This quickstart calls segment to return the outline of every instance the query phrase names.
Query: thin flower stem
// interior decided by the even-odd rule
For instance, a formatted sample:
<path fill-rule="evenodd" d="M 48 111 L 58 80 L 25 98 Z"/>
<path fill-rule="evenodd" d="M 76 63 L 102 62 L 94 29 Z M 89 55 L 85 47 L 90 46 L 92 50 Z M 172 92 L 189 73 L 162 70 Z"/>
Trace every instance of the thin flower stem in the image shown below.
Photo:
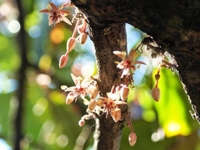
<path fill-rule="evenodd" d="M 155 87 L 158 87 L 158 81 L 157 79 Z"/>
<path fill-rule="evenodd" d="M 158 87 L 158 80 L 160 79 L 156 79 L 156 83 L 155 87 Z M 159 67 L 157 74 L 155 75 L 160 75 L 160 69 Z"/>
<path fill-rule="evenodd" d="M 66 50 L 65 56 L 68 56 L 69 52 L 67 51 Z"/>
<path fill-rule="evenodd" d="M 76 23 L 72 36 L 72 38 L 76 38 L 76 36 L 77 28 L 80 22 L 80 19 L 77 19 Z"/>
<path fill-rule="evenodd" d="M 134 131 L 132 124 L 130 120 L 130 118 L 127 118 L 126 120 L 128 123 L 130 127 L 131 132 L 135 132 Z"/>

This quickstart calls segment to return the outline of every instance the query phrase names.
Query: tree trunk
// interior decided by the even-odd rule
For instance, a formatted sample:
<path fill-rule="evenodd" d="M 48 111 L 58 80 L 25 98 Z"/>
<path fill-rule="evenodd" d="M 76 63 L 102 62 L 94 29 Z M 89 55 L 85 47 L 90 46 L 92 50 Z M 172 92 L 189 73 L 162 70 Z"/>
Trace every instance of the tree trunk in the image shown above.
<path fill-rule="evenodd" d="M 87 16 L 92 32 L 91 40 L 93 40 L 96 50 L 96 55 L 99 68 L 100 81 L 99 85 L 102 92 L 104 94 L 109 91 L 117 74 L 117 70 L 113 62 L 117 59 L 112 53 L 113 50 L 126 50 L 126 41 L 124 27 L 124 23 L 129 23 L 144 32 L 153 37 L 155 41 L 159 44 L 164 51 L 167 51 L 174 56 L 178 64 L 178 71 L 184 88 L 192 107 L 192 113 L 196 119 L 200 122 L 200 103 L 199 99 L 200 95 L 200 66 L 198 63 L 200 59 L 200 0 L 174 0 L 176 1 L 166 0 L 121 0 L 72 0 L 77 7 Z M 116 146 L 114 141 L 119 141 L 120 137 L 120 133 L 123 125 L 120 123 L 115 124 L 109 119 L 105 119 L 105 115 L 100 118 L 100 132 L 101 130 L 99 141 L 97 145 L 98 149 L 116 150 L 118 146 Z"/>
<path fill-rule="evenodd" d="M 98 25 L 93 22 L 90 25 L 92 29 L 92 34 L 91 38 L 94 43 L 94 45 L 96 49 L 96 55 L 99 68 L 99 79 L 100 81 L 98 85 L 102 95 L 106 95 L 106 93 L 110 91 L 115 80 L 118 76 L 118 70 L 114 61 L 118 59 L 113 53 L 114 50 L 126 50 L 126 40 L 125 23 L 115 23 L 106 25 Z M 96 130 L 94 135 L 95 141 L 100 141 L 95 143 L 93 148 L 96 149 L 117 150 L 119 145 L 121 135 L 121 131 L 123 127 L 123 122 L 121 122 L 115 123 L 111 117 L 106 118 L 105 114 L 98 118 L 96 120 Z M 125 111 L 127 110 L 126 108 Z"/>

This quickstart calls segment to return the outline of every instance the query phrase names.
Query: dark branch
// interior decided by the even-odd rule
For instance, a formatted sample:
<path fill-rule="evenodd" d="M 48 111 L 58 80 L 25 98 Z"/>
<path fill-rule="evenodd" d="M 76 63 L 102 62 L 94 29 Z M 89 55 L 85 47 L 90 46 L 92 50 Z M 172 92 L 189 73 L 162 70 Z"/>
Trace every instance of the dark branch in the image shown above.
<path fill-rule="evenodd" d="M 106 0 L 98 1 L 88 0 L 84 1 L 80 0 L 73 0 L 76 6 L 84 12 L 91 22 L 89 23 L 95 24 L 99 26 L 103 26 L 107 25 L 114 23 L 122 23 L 126 22 L 129 23 L 150 35 L 151 35 L 162 48 L 174 55 L 177 62 L 179 66 L 178 69 L 181 79 L 184 85 L 184 88 L 192 105 L 193 110 L 197 120 L 200 121 L 199 114 L 200 116 L 200 103 L 199 99 L 200 95 L 200 72 L 198 68 L 200 68 L 199 62 L 200 56 L 200 13 L 200 1 L 196 0 L 178 0 L 174 1 L 166 0 L 146 0 L 142 1 L 138 0 L 124 0 L 120 1 L 116 0 Z"/>
<path fill-rule="evenodd" d="M 14 123 L 15 127 L 14 144 L 14 150 L 20 150 L 20 142 L 23 137 L 22 131 L 23 117 L 24 108 L 23 108 L 25 96 L 25 92 L 26 74 L 27 62 L 27 47 L 26 42 L 27 44 L 26 38 L 26 34 L 24 26 L 24 15 L 23 8 L 22 4 L 20 0 L 16 0 L 19 12 L 19 22 L 21 26 L 21 28 L 17 38 L 20 52 L 21 65 L 18 71 L 18 75 L 19 87 L 17 91 L 18 106 L 16 112 L 16 117 Z"/>

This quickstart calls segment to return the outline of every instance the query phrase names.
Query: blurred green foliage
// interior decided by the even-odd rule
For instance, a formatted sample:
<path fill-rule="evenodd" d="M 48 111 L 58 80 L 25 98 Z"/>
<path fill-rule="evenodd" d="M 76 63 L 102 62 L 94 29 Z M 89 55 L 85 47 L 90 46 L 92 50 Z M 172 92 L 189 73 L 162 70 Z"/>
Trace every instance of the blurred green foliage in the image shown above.
<path fill-rule="evenodd" d="M 88 150 L 92 148 L 93 141 L 92 136 L 92 132 L 94 129 L 94 122 L 90 121 L 84 128 L 78 126 L 78 121 L 85 112 L 85 108 L 80 100 L 68 106 L 65 103 L 66 94 L 61 91 L 60 87 L 63 83 L 69 86 L 74 85 L 70 75 L 71 71 L 77 75 L 85 76 L 87 71 L 92 74 L 96 74 L 97 70 L 94 57 L 94 49 L 90 40 L 83 46 L 77 45 L 74 51 L 70 53 L 69 61 L 66 67 L 62 69 L 58 68 L 59 57 L 65 52 L 65 47 L 67 39 L 71 36 L 72 31 L 70 26 L 61 23 L 53 27 L 48 27 L 47 15 L 39 14 L 39 10 L 43 9 L 46 5 L 48 1 L 24 1 L 26 6 L 25 11 L 27 13 L 24 21 L 28 41 L 27 56 L 30 63 L 26 70 L 27 79 L 25 91 L 25 97 L 23 119 L 23 133 L 24 137 L 21 143 L 24 150 L 31 150 L 35 149 L 48 150 L 59 150 L 70 149 L 79 150 L 84 149 Z M 124 127 L 121 143 L 121 150 L 127 150 L 131 149 L 138 150 L 200 150 L 199 131 L 197 122 L 192 119 L 189 113 L 190 107 L 188 100 L 176 73 L 173 74 L 170 70 L 162 69 L 159 84 L 161 91 L 161 98 L 159 102 L 155 102 L 151 96 L 151 90 L 154 86 L 154 79 L 155 71 L 152 70 L 150 74 L 147 70 L 143 68 L 142 78 L 138 85 L 132 90 L 128 98 L 134 129 L 138 136 L 137 143 L 133 148 L 129 146 L 128 140 L 129 128 Z M 0 44 L 0 122 L 0 149 L 10 150 L 13 146 L 14 124 L 15 113 L 18 105 L 16 94 L 19 84 L 17 80 L 20 73 L 18 70 L 21 64 L 20 52 L 19 48 L 22 43 L 17 43 L 17 35 L 19 30 L 8 27 L 12 20 L 17 20 L 17 9 L 15 5 L 10 2 L 4 1 L 0 1 Z M 128 39 L 129 47 L 134 47 L 141 38 L 143 34 L 133 27 L 128 26 Z M 5 15 L 8 6 L 11 10 Z M 151 68 L 152 64 L 147 66 Z M 6 145 L 3 141 L 6 141 Z"/>

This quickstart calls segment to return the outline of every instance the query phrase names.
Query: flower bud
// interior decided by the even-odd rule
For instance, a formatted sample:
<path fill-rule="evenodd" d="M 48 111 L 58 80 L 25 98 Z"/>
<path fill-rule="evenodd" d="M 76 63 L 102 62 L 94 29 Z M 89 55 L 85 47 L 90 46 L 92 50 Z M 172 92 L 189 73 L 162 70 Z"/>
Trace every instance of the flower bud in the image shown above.
<path fill-rule="evenodd" d="M 85 124 L 85 122 L 82 118 L 78 123 L 80 127 L 84 126 Z"/>
<path fill-rule="evenodd" d="M 69 52 L 74 49 L 74 48 L 76 44 L 76 39 L 71 37 L 70 37 L 67 42 L 66 48 L 67 52 Z"/>
<path fill-rule="evenodd" d="M 153 88 L 152 92 L 152 96 L 154 100 L 158 102 L 160 98 L 160 89 L 158 87 L 154 87 L 156 88 Z"/>
<path fill-rule="evenodd" d="M 82 24 L 78 26 L 77 29 L 78 33 L 80 34 L 85 32 L 85 28 L 84 28 L 83 24 Z"/>
<path fill-rule="evenodd" d="M 67 64 L 68 60 L 68 56 L 67 55 L 63 55 L 60 57 L 59 64 L 59 68 L 62 68 Z"/>
<path fill-rule="evenodd" d="M 87 24 L 85 18 L 83 21 L 82 19 L 82 24 L 77 27 L 78 32 L 79 34 L 84 33 L 85 33 L 86 28 Z"/>
<path fill-rule="evenodd" d="M 128 96 L 129 92 L 129 88 L 127 86 L 123 86 L 120 90 L 120 96 L 122 100 L 126 100 Z"/>
<path fill-rule="evenodd" d="M 67 95 L 66 102 L 67 105 L 73 102 L 75 99 L 76 98 L 73 92 L 71 92 Z"/>
<path fill-rule="evenodd" d="M 132 146 L 134 146 L 136 142 L 137 138 L 137 137 L 136 133 L 132 132 L 129 134 L 128 141 L 129 139 L 129 144 Z"/>
<path fill-rule="evenodd" d="M 119 108 L 114 108 L 116 109 L 112 109 L 110 113 L 114 121 L 117 122 L 121 119 L 121 109 Z"/>
<path fill-rule="evenodd" d="M 88 107 L 91 111 L 92 110 L 96 107 L 96 100 L 92 99 L 93 100 L 90 100 Z"/>
<path fill-rule="evenodd" d="M 83 44 L 86 42 L 88 35 L 87 33 L 81 33 L 80 36 L 80 43 Z"/>

